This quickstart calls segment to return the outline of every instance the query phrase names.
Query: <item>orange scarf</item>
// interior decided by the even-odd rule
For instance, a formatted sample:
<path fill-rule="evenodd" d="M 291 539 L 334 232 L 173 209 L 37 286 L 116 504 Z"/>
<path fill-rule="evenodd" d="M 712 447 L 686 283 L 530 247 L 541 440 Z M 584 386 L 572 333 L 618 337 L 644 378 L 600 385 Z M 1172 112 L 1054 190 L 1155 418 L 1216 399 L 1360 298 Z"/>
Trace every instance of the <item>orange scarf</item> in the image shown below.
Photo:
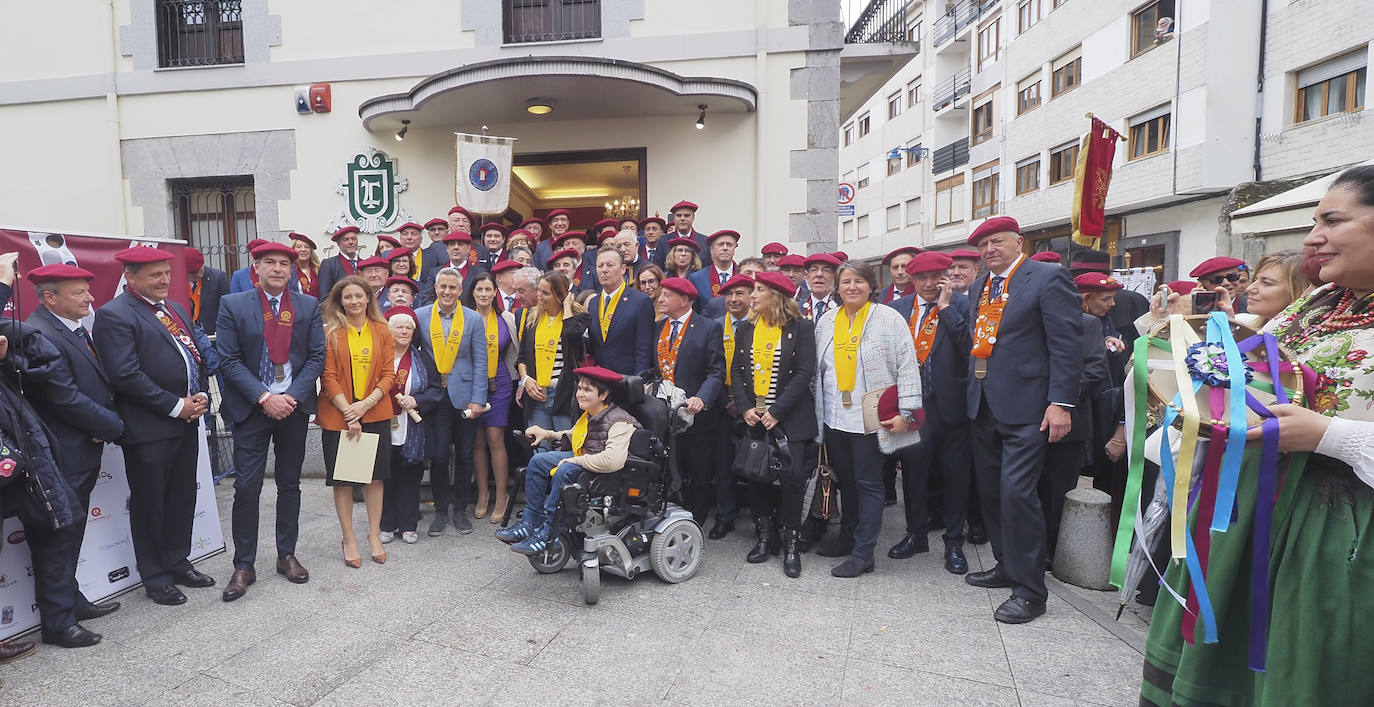
<path fill-rule="evenodd" d="M 670 342 L 670 338 L 673 319 L 666 319 L 661 330 L 657 344 L 658 365 L 664 379 L 671 383 L 675 383 L 675 367 L 678 350 L 688 328 L 693 313 L 689 312 L 686 319 L 680 328 L 676 341 Z"/>
<path fill-rule="evenodd" d="M 971 355 L 977 358 L 988 359 L 992 354 L 1006 303 L 1009 298 L 1010 282 L 1026 259 L 1023 255 L 1020 260 L 1006 277 L 1003 283 L 1001 295 L 995 300 L 989 301 L 992 279 L 991 273 L 980 295 L 973 335 L 973 341 Z"/>
<path fill-rule="evenodd" d="M 933 346 L 938 326 L 938 315 L 941 308 L 937 305 L 932 308 L 924 321 L 920 321 L 920 306 L 913 300 L 913 311 L 909 321 L 909 327 L 912 334 L 919 363 L 924 364 L 929 356 Z"/>

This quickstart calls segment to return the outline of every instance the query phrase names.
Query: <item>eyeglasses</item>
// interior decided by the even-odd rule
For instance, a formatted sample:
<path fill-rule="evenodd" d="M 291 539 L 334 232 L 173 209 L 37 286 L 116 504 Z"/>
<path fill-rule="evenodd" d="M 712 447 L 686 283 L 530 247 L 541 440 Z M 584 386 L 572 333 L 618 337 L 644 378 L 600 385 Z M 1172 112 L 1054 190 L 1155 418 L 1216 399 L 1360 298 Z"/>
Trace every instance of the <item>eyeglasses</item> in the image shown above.
<path fill-rule="evenodd" d="M 643 279 L 639 280 L 639 284 L 642 288 L 642 286 L 655 285 L 660 281 L 656 278 L 650 278 L 648 279 Z"/>
<path fill-rule="evenodd" d="M 1219 286 L 1223 280 L 1233 284 L 1238 283 L 1243 276 L 1240 272 L 1223 275 L 1209 276 L 1202 278 L 1208 282 L 1211 286 Z"/>

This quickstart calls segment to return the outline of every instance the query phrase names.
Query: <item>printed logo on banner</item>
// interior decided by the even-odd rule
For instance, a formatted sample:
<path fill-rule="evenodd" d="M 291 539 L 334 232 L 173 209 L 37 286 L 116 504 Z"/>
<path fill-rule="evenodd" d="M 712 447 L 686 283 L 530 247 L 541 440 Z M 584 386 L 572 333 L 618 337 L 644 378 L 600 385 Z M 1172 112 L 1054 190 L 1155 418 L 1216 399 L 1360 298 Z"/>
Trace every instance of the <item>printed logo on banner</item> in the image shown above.
<path fill-rule="evenodd" d="M 94 522 L 104 520 L 105 517 L 101 508 L 101 507 L 96 506 L 91 508 L 90 513 L 91 518 L 90 522 Z"/>
<path fill-rule="evenodd" d="M 0 625 L 7 625 L 13 623 L 14 619 L 14 609 L 13 605 L 6 605 L 0 611 Z"/>
<path fill-rule="evenodd" d="M 22 530 L 17 530 L 11 533 L 7 536 L 7 542 L 11 544 L 18 544 L 25 541 L 25 532 Z"/>
<path fill-rule="evenodd" d="M 34 569 L 32 565 L 28 565 L 30 566 L 26 566 L 26 576 L 30 577 L 34 577 Z"/>
<path fill-rule="evenodd" d="M 473 187 L 481 191 L 488 191 L 497 185 L 499 178 L 499 171 L 497 167 L 491 160 L 480 158 L 473 162 L 469 170 L 469 180 Z"/>
<path fill-rule="evenodd" d="M 127 566 L 123 566 L 108 573 L 107 577 L 110 583 L 115 583 L 130 577 L 130 571 Z"/>
<path fill-rule="evenodd" d="M 105 552 L 117 547 L 132 543 L 131 542 L 131 537 L 125 537 L 110 543 L 103 544 L 99 547 L 100 552 Z"/>
<path fill-rule="evenodd" d="M 0 589 L 6 588 L 15 584 L 14 580 L 11 580 L 7 575 L 0 574 Z"/>

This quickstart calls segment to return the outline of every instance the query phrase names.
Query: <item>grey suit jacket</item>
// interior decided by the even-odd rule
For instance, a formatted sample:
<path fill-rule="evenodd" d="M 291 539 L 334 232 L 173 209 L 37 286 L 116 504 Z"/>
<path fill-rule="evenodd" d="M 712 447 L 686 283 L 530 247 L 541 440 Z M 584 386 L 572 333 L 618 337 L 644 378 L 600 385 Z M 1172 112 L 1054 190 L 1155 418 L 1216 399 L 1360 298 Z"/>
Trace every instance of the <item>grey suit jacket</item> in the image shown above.
<path fill-rule="evenodd" d="M 446 381 L 447 394 L 454 409 L 461 409 L 472 403 L 483 406 L 487 401 L 488 386 L 487 369 L 487 350 L 485 342 L 485 324 L 476 311 L 463 307 L 463 333 L 457 357 L 448 376 L 441 375 Z M 434 304 L 415 311 L 420 322 L 415 335 L 423 350 L 433 357 L 435 353 L 429 335 L 429 321 Z"/>

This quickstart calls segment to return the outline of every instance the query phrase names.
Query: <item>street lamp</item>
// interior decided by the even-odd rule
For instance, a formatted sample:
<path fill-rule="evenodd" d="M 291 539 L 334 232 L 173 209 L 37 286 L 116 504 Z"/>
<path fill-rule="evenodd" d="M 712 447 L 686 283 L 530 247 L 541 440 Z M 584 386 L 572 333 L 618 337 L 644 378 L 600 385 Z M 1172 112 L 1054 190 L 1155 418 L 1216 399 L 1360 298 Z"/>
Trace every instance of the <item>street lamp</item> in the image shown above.
<path fill-rule="evenodd" d="M 920 146 L 912 147 L 899 147 L 891 148 L 887 156 L 887 160 L 890 166 L 895 167 L 899 167 L 901 162 L 903 153 L 914 156 L 917 161 L 929 154 L 929 149 Z"/>

